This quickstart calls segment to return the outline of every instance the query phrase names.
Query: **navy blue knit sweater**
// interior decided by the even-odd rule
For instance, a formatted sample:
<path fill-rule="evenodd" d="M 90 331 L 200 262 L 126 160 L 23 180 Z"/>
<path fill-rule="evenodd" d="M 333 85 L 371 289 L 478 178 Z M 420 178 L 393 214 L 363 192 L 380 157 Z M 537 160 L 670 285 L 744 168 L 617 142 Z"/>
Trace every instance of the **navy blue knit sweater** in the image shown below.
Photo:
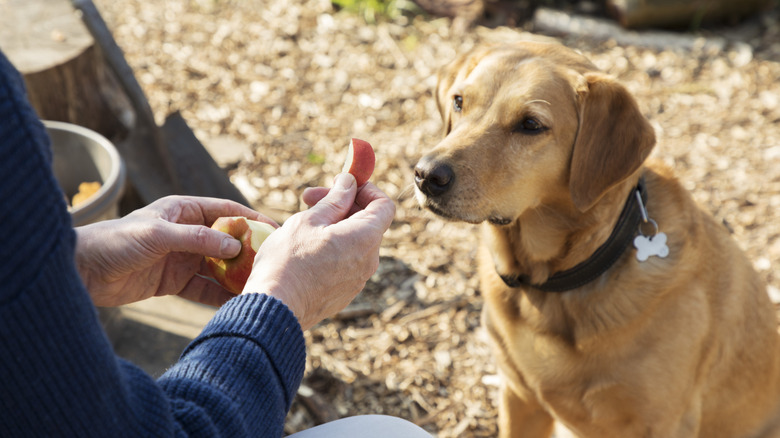
<path fill-rule="evenodd" d="M 75 268 L 74 253 L 75 236 L 64 199 L 51 171 L 51 153 L 46 132 L 26 100 L 22 78 L 0 52 L 0 437 L 159 437 L 176 436 L 209 437 L 280 437 L 283 433 L 283 422 L 302 378 L 305 360 L 305 344 L 300 325 L 286 306 L 279 301 L 262 294 L 238 296 L 222 307 L 197 339 L 188 346 L 177 363 L 156 381 L 132 364 L 116 356 L 99 323 L 96 311 Z"/>

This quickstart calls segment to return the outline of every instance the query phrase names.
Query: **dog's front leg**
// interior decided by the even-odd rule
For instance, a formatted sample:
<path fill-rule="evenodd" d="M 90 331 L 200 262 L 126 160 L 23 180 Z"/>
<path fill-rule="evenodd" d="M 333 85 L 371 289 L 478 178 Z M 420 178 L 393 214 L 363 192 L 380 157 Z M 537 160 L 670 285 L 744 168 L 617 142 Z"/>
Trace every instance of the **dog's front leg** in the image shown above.
<path fill-rule="evenodd" d="M 499 438 L 550 438 L 554 427 L 554 419 L 534 400 L 527 400 L 520 397 L 510 388 L 505 383 L 501 390 L 501 398 L 499 406 Z"/>

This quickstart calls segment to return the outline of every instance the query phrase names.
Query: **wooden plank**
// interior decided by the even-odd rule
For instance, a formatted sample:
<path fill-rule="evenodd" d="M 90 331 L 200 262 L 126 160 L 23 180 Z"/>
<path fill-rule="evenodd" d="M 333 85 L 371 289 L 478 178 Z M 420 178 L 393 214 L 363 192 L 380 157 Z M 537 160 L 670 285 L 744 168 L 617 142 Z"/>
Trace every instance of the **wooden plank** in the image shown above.
<path fill-rule="evenodd" d="M 217 164 L 202 144 L 196 137 L 178 111 L 168 116 L 162 128 L 163 138 L 174 164 L 174 171 L 178 176 L 182 194 L 216 197 L 230 199 L 248 206 L 250 205 L 246 198 L 230 181 L 226 172 L 221 168 Z"/>
<path fill-rule="evenodd" d="M 164 143 L 163 135 L 156 123 L 153 112 L 140 85 L 136 79 L 133 71 L 125 59 L 124 55 L 97 9 L 91 0 L 71 0 L 72 6 L 81 13 L 83 21 L 102 51 L 107 65 L 112 70 L 135 112 L 136 122 L 135 132 L 131 133 L 133 140 L 126 143 L 133 146 L 124 152 L 128 153 L 127 161 L 133 160 L 141 172 L 149 166 L 146 176 L 139 175 L 136 179 L 141 198 L 148 203 L 165 194 L 180 193 L 181 189 L 169 152 Z M 157 179 L 152 185 L 144 181 L 151 178 Z M 157 174 L 151 176 L 152 171 Z"/>

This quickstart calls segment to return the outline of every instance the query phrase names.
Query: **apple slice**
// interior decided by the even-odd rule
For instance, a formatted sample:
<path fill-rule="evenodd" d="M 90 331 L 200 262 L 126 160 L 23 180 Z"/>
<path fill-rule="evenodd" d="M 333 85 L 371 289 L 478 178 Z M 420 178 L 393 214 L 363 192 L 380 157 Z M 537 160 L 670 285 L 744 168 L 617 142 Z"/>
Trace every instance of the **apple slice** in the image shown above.
<path fill-rule="evenodd" d="M 350 142 L 348 151 L 345 163 L 341 172 L 349 172 L 354 176 L 357 182 L 357 186 L 360 187 L 368 181 L 374 170 L 375 166 L 375 154 L 373 148 L 368 142 L 353 137 Z"/>
<path fill-rule="evenodd" d="M 256 254 L 264 240 L 275 230 L 274 226 L 266 223 L 248 219 L 240 216 L 234 217 L 220 217 L 213 224 L 211 228 L 229 234 L 240 241 L 242 246 L 238 255 L 231 259 L 221 259 L 206 257 L 206 264 L 214 279 L 227 290 L 235 294 L 241 293 L 251 272 Z"/>

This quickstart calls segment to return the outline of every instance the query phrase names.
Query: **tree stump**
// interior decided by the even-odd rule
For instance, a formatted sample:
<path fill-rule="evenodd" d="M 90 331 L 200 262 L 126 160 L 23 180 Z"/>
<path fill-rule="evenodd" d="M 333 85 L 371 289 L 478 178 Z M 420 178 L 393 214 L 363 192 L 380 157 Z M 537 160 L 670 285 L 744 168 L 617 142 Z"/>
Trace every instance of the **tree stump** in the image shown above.
<path fill-rule="evenodd" d="M 94 130 L 112 140 L 127 135 L 129 120 L 123 123 L 119 117 L 130 118 L 129 104 L 105 65 L 91 35 L 68 0 L 8 0 L 0 9 L 0 47 L 9 59 L 22 74 L 26 84 L 29 99 L 41 119 L 69 122 Z"/>
<path fill-rule="evenodd" d="M 0 0 L 0 47 L 25 78 L 29 99 L 42 119 L 68 122 L 88 128 L 101 134 L 114 143 L 127 166 L 128 178 L 125 195 L 120 206 L 120 213 L 126 213 L 167 195 L 182 194 L 227 198 L 249 206 L 248 201 L 230 182 L 225 171 L 218 166 L 178 114 L 169 116 L 164 127 L 157 126 L 153 112 L 142 89 L 105 23 L 91 0 Z"/>

